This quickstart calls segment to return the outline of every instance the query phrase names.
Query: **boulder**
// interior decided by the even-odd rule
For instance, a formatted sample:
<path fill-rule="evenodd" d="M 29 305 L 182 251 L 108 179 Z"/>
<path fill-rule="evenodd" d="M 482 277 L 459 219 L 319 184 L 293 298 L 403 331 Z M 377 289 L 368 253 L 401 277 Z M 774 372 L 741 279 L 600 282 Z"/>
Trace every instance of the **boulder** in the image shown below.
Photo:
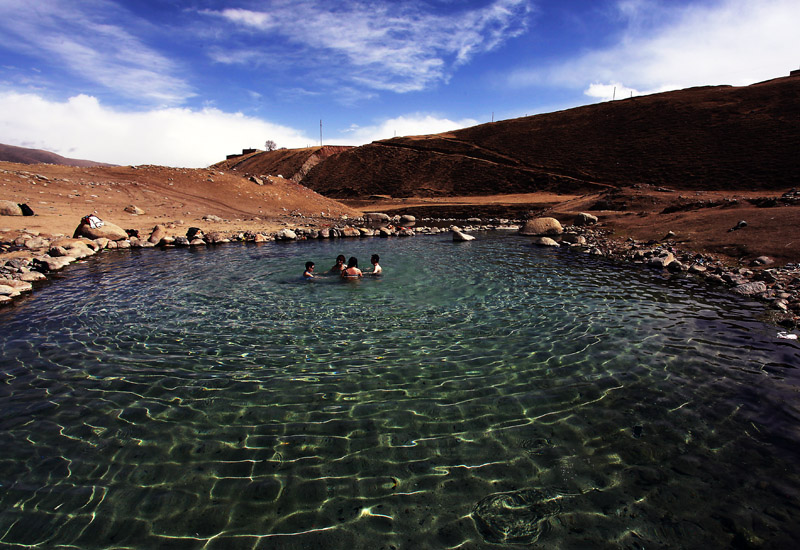
<path fill-rule="evenodd" d="M 393 235 L 392 231 L 386 227 L 381 227 L 378 232 L 379 237 L 385 238 Z"/>
<path fill-rule="evenodd" d="M 375 232 L 373 229 L 363 227 L 359 227 L 358 229 L 362 237 L 370 237 L 374 236 Z"/>
<path fill-rule="evenodd" d="M 452 236 L 454 242 L 465 242 L 475 240 L 475 237 L 460 231 L 453 231 Z"/>
<path fill-rule="evenodd" d="M 774 263 L 773 259 L 767 256 L 761 256 L 756 258 L 752 261 L 750 265 L 753 266 L 757 266 L 770 265 Z"/>
<path fill-rule="evenodd" d="M 665 268 L 676 259 L 671 252 L 666 252 L 668 253 L 655 257 L 651 258 L 648 263 L 648 266 L 655 268 Z"/>
<path fill-rule="evenodd" d="M 746 296 L 751 296 L 766 292 L 767 288 L 765 283 L 761 281 L 752 282 L 740 284 L 733 288 L 733 291 L 741 295 Z"/>
<path fill-rule="evenodd" d="M 415 216 L 411 215 L 401 215 L 399 221 L 401 225 L 412 225 L 416 223 L 416 219 Z"/>
<path fill-rule="evenodd" d="M 154 226 L 153 230 L 149 236 L 148 241 L 156 245 L 162 242 L 162 241 L 167 235 L 166 229 L 163 225 L 157 224 L 159 225 Z"/>
<path fill-rule="evenodd" d="M 145 214 L 145 211 L 137 206 L 133 205 L 129 205 L 124 208 L 124 212 L 125 211 L 134 215 L 141 215 Z"/>
<path fill-rule="evenodd" d="M 532 244 L 537 246 L 556 247 L 560 246 L 558 242 L 548 237 L 540 237 L 533 240 Z"/>
<path fill-rule="evenodd" d="M 259 243 L 263 242 L 267 242 L 271 239 L 270 238 L 260 233 L 256 233 L 253 237 L 253 242 Z"/>
<path fill-rule="evenodd" d="M 220 217 L 212 214 L 208 214 L 202 217 L 202 219 L 206 221 L 217 222 L 221 222 L 224 220 Z"/>
<path fill-rule="evenodd" d="M 31 271 L 26 273 L 22 273 L 19 277 L 20 281 L 31 282 L 39 281 L 47 279 L 45 275 L 37 271 Z"/>
<path fill-rule="evenodd" d="M 54 258 L 47 255 L 45 255 L 34 259 L 34 264 L 39 270 L 50 271 L 57 271 L 65 267 L 76 260 L 76 258 L 70 256 L 66 256 Z"/>
<path fill-rule="evenodd" d="M 276 240 L 286 241 L 291 240 L 297 240 L 297 234 L 290 229 L 284 228 L 277 232 L 275 236 Z"/>
<path fill-rule="evenodd" d="M 118 241 L 127 239 L 128 235 L 126 231 L 120 227 L 110 222 L 105 221 L 101 227 L 92 228 L 89 224 L 80 224 L 76 229 L 74 235 L 76 237 L 82 236 L 91 239 L 105 238 L 114 241 Z"/>
<path fill-rule="evenodd" d="M 580 212 L 582 213 L 577 214 L 573 222 L 574 225 L 577 226 L 592 225 L 598 223 L 598 217 L 588 213 Z"/>
<path fill-rule="evenodd" d="M 15 297 L 20 295 L 20 292 L 13 287 L 5 284 L 0 284 L 0 296 Z"/>
<path fill-rule="evenodd" d="M 550 217 L 543 217 L 528 220 L 520 230 L 520 234 L 532 236 L 550 236 L 559 235 L 564 231 L 560 223 L 557 219 Z"/>
<path fill-rule="evenodd" d="M 205 239 L 208 243 L 213 244 L 227 243 L 231 241 L 223 233 L 216 231 L 212 231 L 207 234 Z"/>
<path fill-rule="evenodd" d="M 565 233 L 562 237 L 562 241 L 569 244 L 584 245 L 586 244 L 586 239 L 584 236 L 574 233 Z"/>
<path fill-rule="evenodd" d="M 26 249 L 33 250 L 49 247 L 50 241 L 41 237 L 36 236 L 25 240 L 23 245 Z"/>
<path fill-rule="evenodd" d="M 377 223 L 384 223 L 388 224 L 391 219 L 389 215 L 384 213 L 366 213 L 364 217 L 367 221 Z"/>
<path fill-rule="evenodd" d="M 0 200 L 0 215 L 11 216 L 23 216 L 22 210 L 18 204 L 11 201 L 4 200 Z"/>
<path fill-rule="evenodd" d="M 19 292 L 29 292 L 33 290 L 33 287 L 31 283 L 26 281 L 10 279 L 1 281 L 0 284 L 6 285 L 11 287 L 15 289 Z"/>
<path fill-rule="evenodd" d="M 342 237 L 360 237 L 361 235 L 359 230 L 352 226 L 346 226 L 340 230 Z"/>
<path fill-rule="evenodd" d="M 398 232 L 398 236 L 404 237 L 408 237 L 415 236 L 415 232 L 411 229 L 407 228 L 403 228 Z"/>

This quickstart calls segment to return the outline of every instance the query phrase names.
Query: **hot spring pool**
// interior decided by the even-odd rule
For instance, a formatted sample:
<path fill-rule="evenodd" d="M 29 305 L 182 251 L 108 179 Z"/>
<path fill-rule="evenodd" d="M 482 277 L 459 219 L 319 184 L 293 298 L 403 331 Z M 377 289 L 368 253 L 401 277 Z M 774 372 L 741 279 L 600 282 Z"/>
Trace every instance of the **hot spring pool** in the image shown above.
<path fill-rule="evenodd" d="M 484 234 L 471 243 L 451 243 L 448 237 L 346 240 L 107 253 L 66 269 L 65 276 L 0 315 L 0 548 L 347 548 L 669 548 L 792 547 L 800 536 L 800 345 L 776 338 L 778 329 L 753 320 L 762 308 L 691 278 L 667 279 L 655 272 L 563 250 L 537 249 L 517 235 Z M 371 253 L 380 253 L 385 276 L 349 283 L 330 278 L 305 283 L 300 277 L 306 260 L 315 260 L 318 273 L 332 266 L 337 254 L 356 255 L 365 268 Z"/>

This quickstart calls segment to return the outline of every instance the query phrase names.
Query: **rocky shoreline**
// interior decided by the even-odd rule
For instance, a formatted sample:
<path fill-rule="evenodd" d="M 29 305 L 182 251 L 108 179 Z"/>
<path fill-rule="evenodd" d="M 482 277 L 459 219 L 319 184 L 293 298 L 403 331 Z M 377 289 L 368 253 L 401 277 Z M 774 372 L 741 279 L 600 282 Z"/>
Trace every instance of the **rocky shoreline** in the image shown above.
<path fill-rule="evenodd" d="M 12 304 L 15 299 L 34 290 L 34 286 L 71 263 L 91 256 L 104 250 L 162 247 L 195 247 L 234 242 L 253 243 L 339 238 L 398 237 L 451 233 L 454 241 L 471 240 L 471 231 L 516 231 L 533 237 L 533 245 L 569 247 L 585 253 L 638 264 L 676 276 L 696 276 L 727 287 L 733 292 L 766 303 L 765 321 L 790 329 L 800 327 L 800 264 L 790 264 L 780 267 L 770 267 L 773 262 L 769 257 L 756 258 L 749 267 L 733 267 L 714 257 L 680 249 L 668 233 L 663 240 L 643 242 L 629 238 L 624 240 L 616 239 L 592 215 L 579 214 L 571 225 L 563 227 L 553 218 L 540 218 L 523 223 L 519 220 L 470 218 L 465 220 L 434 218 L 424 218 L 419 225 L 413 216 L 390 216 L 378 213 L 370 213 L 359 219 L 341 220 L 312 220 L 272 232 L 250 231 L 227 233 L 216 231 L 204 232 L 201 228 L 193 227 L 184 235 L 171 235 L 174 224 L 156 225 L 149 236 L 129 235 L 115 240 L 102 236 L 88 237 L 44 236 L 31 232 L 24 232 L 12 241 L 0 242 L 0 305 Z M 534 230 L 527 229 L 534 222 L 539 223 Z"/>

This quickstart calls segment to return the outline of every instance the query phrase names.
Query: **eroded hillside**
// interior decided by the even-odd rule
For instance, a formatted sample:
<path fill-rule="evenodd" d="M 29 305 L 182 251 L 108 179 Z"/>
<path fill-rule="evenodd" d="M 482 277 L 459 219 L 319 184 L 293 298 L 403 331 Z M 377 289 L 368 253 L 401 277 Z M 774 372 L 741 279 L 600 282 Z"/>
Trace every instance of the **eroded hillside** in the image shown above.
<path fill-rule="evenodd" d="M 696 190 L 753 189 L 776 190 L 796 186 L 800 180 L 798 145 L 800 138 L 800 77 L 786 77 L 744 87 L 716 86 L 689 89 L 602 103 L 558 112 L 491 123 L 439 135 L 394 138 L 341 152 L 313 168 L 303 180 L 303 184 L 330 197 L 351 198 L 373 195 L 410 196 L 454 196 L 545 191 L 582 192 L 610 187 L 643 184 Z"/>

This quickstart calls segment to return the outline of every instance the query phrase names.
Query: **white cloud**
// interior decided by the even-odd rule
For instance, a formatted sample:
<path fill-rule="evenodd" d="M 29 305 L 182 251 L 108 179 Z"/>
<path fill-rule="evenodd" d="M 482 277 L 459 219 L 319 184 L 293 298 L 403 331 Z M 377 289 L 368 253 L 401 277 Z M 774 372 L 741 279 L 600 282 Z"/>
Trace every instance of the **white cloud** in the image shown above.
<path fill-rule="evenodd" d="M 583 54 L 573 59 L 560 59 L 557 65 L 518 71 L 510 77 L 509 84 L 519 86 L 551 84 L 570 87 L 584 87 L 588 96 L 598 97 L 600 85 L 638 89 L 645 93 L 703 85 L 729 84 L 744 85 L 785 75 L 797 66 L 800 49 L 800 34 L 796 29 L 800 16 L 800 3 L 796 0 L 721 0 L 675 8 L 664 2 L 641 0 L 626 0 L 618 3 L 619 14 L 626 22 L 626 29 L 619 37 L 615 46 Z"/>
<path fill-rule="evenodd" d="M 323 77 L 335 75 L 337 81 L 347 81 L 376 90 L 388 90 L 401 93 L 422 90 L 436 83 L 447 80 L 454 68 L 468 62 L 474 55 L 494 49 L 503 42 L 521 34 L 526 28 L 526 17 L 530 10 L 530 0 L 495 0 L 487 7 L 447 14 L 435 14 L 424 11 L 420 3 L 380 1 L 371 2 L 323 3 L 316 0 L 277 0 L 269 4 L 269 13 L 242 9 L 205 10 L 200 13 L 221 18 L 250 33 L 257 31 L 271 36 L 282 35 L 282 42 L 290 46 L 296 56 L 298 49 L 309 51 L 304 57 L 307 63 L 316 63 L 316 74 Z M 237 62 L 259 50 L 254 44 L 246 55 L 240 51 L 227 54 L 215 49 L 212 58 L 218 62 Z M 263 51 L 263 57 L 275 55 L 278 51 Z M 335 68 L 335 72 L 325 71 L 328 67 Z"/>
<path fill-rule="evenodd" d="M 236 113 L 228 113 L 212 108 L 193 110 L 185 108 L 164 108 L 139 112 L 125 112 L 103 106 L 96 98 L 85 95 L 77 95 L 64 102 L 53 102 L 36 95 L 11 92 L 0 92 L 0 143 L 45 149 L 65 156 L 119 164 L 156 164 L 172 166 L 203 167 L 224 159 L 226 155 L 251 147 L 263 148 L 265 140 L 272 139 L 281 147 L 304 147 L 315 142 L 297 130 Z"/>
<path fill-rule="evenodd" d="M 345 144 L 359 145 L 370 142 L 395 137 L 441 133 L 471 126 L 478 124 L 477 120 L 469 119 L 463 119 L 456 121 L 427 114 L 416 113 L 397 117 L 379 122 L 374 125 L 364 127 L 353 125 L 342 133 L 345 137 L 337 141 L 336 144 Z"/>
<path fill-rule="evenodd" d="M 177 69 L 171 61 L 146 45 L 128 31 L 136 21 L 136 17 L 114 3 L 103 0 L 87 0 L 79 3 L 66 0 L 37 0 L 33 5 L 27 0 L 1 0 L 0 5 L 0 26 L 5 46 L 37 58 L 43 63 L 54 66 L 58 70 L 64 69 L 85 80 L 100 85 L 125 97 L 166 105 L 178 104 L 193 95 L 189 85 L 181 78 L 174 76 Z M 125 21 L 124 27 L 116 21 Z"/>
<path fill-rule="evenodd" d="M 643 93 L 635 89 L 627 87 L 618 82 L 613 82 L 606 84 L 593 83 L 584 91 L 585 95 L 605 101 L 616 99 L 622 99 L 635 96 L 643 95 Z M 648 93 L 654 93 L 651 91 Z"/>

